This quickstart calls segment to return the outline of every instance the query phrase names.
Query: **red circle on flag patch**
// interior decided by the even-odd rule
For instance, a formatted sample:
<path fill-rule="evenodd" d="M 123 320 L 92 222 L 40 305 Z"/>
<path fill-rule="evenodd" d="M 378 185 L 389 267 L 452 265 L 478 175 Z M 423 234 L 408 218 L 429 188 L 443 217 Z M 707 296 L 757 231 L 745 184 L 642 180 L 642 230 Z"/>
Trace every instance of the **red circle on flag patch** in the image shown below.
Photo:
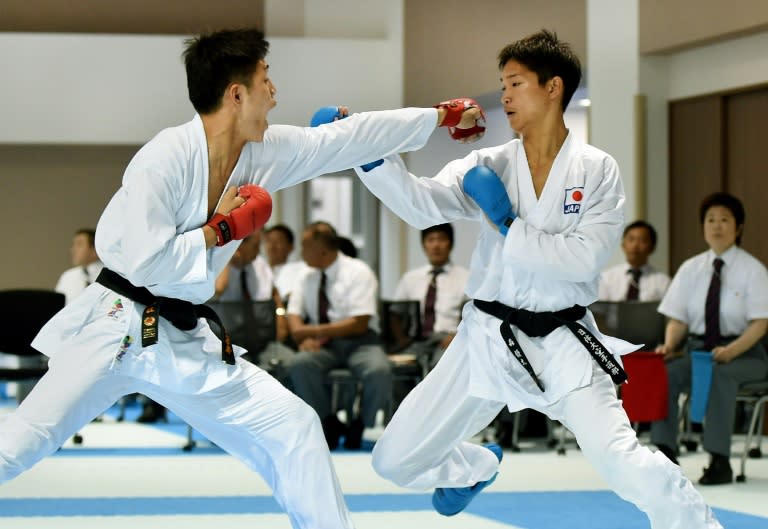
<path fill-rule="evenodd" d="M 572 193 L 572 197 L 574 201 L 578 202 L 582 200 L 583 196 L 582 192 L 578 190 L 577 190 Z"/>

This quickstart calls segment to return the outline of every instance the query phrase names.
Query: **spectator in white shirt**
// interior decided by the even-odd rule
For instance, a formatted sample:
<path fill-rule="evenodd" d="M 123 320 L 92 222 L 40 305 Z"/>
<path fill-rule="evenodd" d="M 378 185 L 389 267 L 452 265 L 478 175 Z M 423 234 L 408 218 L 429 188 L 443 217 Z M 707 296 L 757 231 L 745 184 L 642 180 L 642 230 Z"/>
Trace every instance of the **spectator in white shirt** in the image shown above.
<path fill-rule="evenodd" d="M 345 437 L 344 448 L 357 449 L 361 447 L 364 428 L 374 426 L 378 410 L 387 409 L 391 398 L 392 382 L 391 366 L 380 341 L 377 310 L 378 281 L 374 273 L 365 262 L 345 255 L 339 250 L 338 236 L 334 228 L 325 222 L 314 222 L 305 229 L 302 238 L 302 255 L 307 265 L 311 267 L 296 290 L 291 294 L 287 310 L 291 334 L 299 350 L 286 365 L 295 393 L 313 407 L 321 419 L 329 449 L 337 448 L 341 436 Z M 330 386 L 325 382 L 330 369 L 346 367 L 362 382 L 363 389 L 360 416 L 353 419 L 346 426 L 341 423 L 331 406 Z"/>
<path fill-rule="evenodd" d="M 454 241 L 454 232 L 451 224 L 446 223 L 424 229 L 421 233 L 422 248 L 429 263 L 404 273 L 395 290 L 394 300 L 416 300 L 420 302 L 422 336 L 408 348 L 409 352 L 415 353 L 423 364 L 430 369 L 435 365 L 456 334 L 463 306 L 468 299 L 464 291 L 469 273 L 467 269 L 451 263 L 450 257 Z M 429 288 L 434 278 L 434 286 Z"/>
<path fill-rule="evenodd" d="M 711 351 L 714 364 L 704 420 L 703 447 L 710 455 L 710 464 L 698 482 L 703 485 L 731 484 L 733 477 L 729 460 L 735 419 L 736 401 L 739 385 L 745 382 L 763 380 L 768 372 L 768 358 L 761 340 L 768 328 L 768 271 L 763 263 L 740 247 L 745 219 L 745 212 L 741 201 L 730 194 L 719 192 L 705 198 L 700 207 L 700 220 L 708 250 L 688 259 L 680 266 L 659 308 L 660 312 L 669 318 L 664 343 L 656 349 L 668 360 L 668 418 L 652 424 L 651 441 L 674 462 L 678 460 L 678 401 L 680 393 L 691 388 L 691 351 Z M 681 356 L 676 352 L 682 347 L 685 353 Z"/>
<path fill-rule="evenodd" d="M 294 249 L 294 233 L 286 224 L 277 224 L 263 231 L 264 248 L 266 257 L 274 277 L 274 283 L 283 302 L 287 305 L 289 295 L 295 286 L 300 282 L 303 275 L 308 269 L 303 260 L 289 261 L 290 256 Z"/>
<path fill-rule="evenodd" d="M 622 248 L 626 257 L 626 262 L 609 268 L 603 271 L 600 278 L 598 290 L 598 299 L 602 301 L 658 301 L 662 299 L 670 282 L 669 276 L 648 264 L 649 257 L 655 250 L 657 238 L 656 232 L 652 225 L 642 220 L 638 220 L 626 226 L 623 233 Z"/>
<path fill-rule="evenodd" d="M 273 273 L 265 258 L 260 255 L 262 233 L 258 230 L 251 235 L 245 238 L 231 260 L 229 266 L 225 268 L 216 280 L 216 289 L 215 300 L 220 302 L 261 301 L 273 299 L 276 309 L 276 317 L 275 342 L 266 345 L 253 343 L 245 337 L 240 340 L 244 343 L 238 343 L 233 329 L 229 329 L 234 342 L 249 349 L 249 353 L 244 357 L 276 375 L 273 369 L 293 355 L 294 351 L 281 345 L 288 335 L 288 324 L 283 303 L 275 286 Z M 262 350 L 252 350 L 259 347 Z"/>
<path fill-rule="evenodd" d="M 54 290 L 65 295 L 66 303 L 70 303 L 75 298 L 89 285 L 94 282 L 103 267 L 96 252 L 94 244 L 95 238 L 95 231 L 91 229 L 80 229 L 74 235 L 70 249 L 71 259 L 73 267 L 65 271 L 59 278 Z"/>

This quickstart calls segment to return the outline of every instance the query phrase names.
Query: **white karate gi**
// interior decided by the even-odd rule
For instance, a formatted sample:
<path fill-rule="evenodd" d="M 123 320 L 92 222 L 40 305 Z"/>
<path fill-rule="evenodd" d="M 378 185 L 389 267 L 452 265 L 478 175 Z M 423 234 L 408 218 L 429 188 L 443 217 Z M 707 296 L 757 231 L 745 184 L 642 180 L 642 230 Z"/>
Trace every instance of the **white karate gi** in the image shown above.
<path fill-rule="evenodd" d="M 465 487 L 494 476 L 500 465 L 491 451 L 464 441 L 487 426 L 505 404 L 513 411 L 532 407 L 561 422 L 575 434 L 584 454 L 617 493 L 647 513 L 654 529 L 721 528 L 695 488 L 668 459 L 639 445 L 610 379 L 566 326 L 557 329 L 545 337 L 530 338 L 513 326 L 513 332 L 546 390 L 543 394 L 506 346 L 499 332 L 500 321 L 467 303 L 457 335 L 434 370 L 405 399 L 374 449 L 373 465 L 381 475 L 407 488 Z M 596 300 L 598 275 L 622 235 L 624 194 L 617 164 L 610 156 L 589 145 L 580 144 L 569 134 L 554 162 L 541 195 L 537 200 L 521 140 L 471 153 L 448 164 L 434 178 L 418 178 L 409 174 L 399 157 L 388 157 L 383 165 L 367 173 L 356 171 L 365 185 L 393 211 L 417 229 L 465 218 L 483 223 L 471 262 L 467 293 L 470 298 L 498 301 L 512 307 L 538 312 L 560 310 L 577 304 L 587 306 Z M 487 165 L 501 177 L 517 216 L 505 237 L 487 223 L 478 205 L 463 193 L 463 174 L 476 165 Z M 637 347 L 600 333 L 590 312 L 580 321 L 618 358 Z"/>
<path fill-rule="evenodd" d="M 158 343 L 142 350 L 140 329 L 143 307 L 95 282 L 42 329 L 32 345 L 51 358 L 49 371 L 18 409 L 0 420 L 0 483 L 7 481 L 57 449 L 70 436 L 126 393 L 139 392 L 166 406 L 222 448 L 244 461 L 267 481 L 295 528 L 335 529 L 352 527 L 316 413 L 261 369 L 239 358 L 235 366 L 222 363 L 220 342 L 203 319 L 192 332 L 181 331 L 161 317 Z M 189 123 L 160 132 L 138 152 L 126 169 L 121 187 L 108 204 L 97 226 L 96 249 L 105 266 L 155 294 L 201 304 L 213 296 L 215 279 L 230 260 L 240 242 L 206 250 L 202 227 L 207 220 L 208 184 L 208 150 L 201 118 L 197 115 Z M 260 185 L 271 193 L 326 172 L 343 170 L 394 153 L 421 148 L 437 124 L 436 109 L 407 109 L 359 114 L 334 124 L 311 128 L 271 126 L 260 143 L 246 143 L 226 187 L 251 183 Z"/>

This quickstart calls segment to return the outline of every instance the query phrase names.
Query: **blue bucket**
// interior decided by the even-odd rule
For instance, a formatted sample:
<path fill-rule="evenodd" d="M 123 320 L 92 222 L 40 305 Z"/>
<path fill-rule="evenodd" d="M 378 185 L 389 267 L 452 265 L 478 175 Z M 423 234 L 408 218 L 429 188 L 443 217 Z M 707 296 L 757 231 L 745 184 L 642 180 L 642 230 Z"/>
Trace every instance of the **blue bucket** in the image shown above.
<path fill-rule="evenodd" d="M 707 407 L 712 377 L 713 364 L 712 353 L 707 351 L 691 351 L 691 366 L 692 372 L 689 416 L 691 422 L 698 423 L 703 422 Z"/>

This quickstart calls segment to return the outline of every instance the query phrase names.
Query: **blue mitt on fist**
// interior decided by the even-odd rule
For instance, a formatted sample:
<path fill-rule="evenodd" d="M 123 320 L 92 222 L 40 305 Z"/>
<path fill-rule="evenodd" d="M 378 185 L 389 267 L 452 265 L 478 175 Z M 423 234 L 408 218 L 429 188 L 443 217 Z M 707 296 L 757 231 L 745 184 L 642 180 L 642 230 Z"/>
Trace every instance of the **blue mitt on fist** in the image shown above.
<path fill-rule="evenodd" d="M 312 117 L 310 123 L 311 128 L 323 124 L 330 123 L 338 119 L 343 119 L 339 108 L 335 106 L 328 106 L 319 108 Z"/>
<path fill-rule="evenodd" d="M 348 116 L 342 116 L 342 115 L 338 107 L 334 106 L 328 106 L 319 108 L 312 117 L 310 123 L 311 128 L 324 124 L 330 123 L 336 120 L 343 119 Z M 362 165 L 361 168 L 364 172 L 367 172 L 383 163 L 383 159 L 378 160 Z"/>
<path fill-rule="evenodd" d="M 496 173 L 491 169 L 485 166 L 479 165 L 469 170 L 465 175 L 463 181 L 464 192 L 474 199 L 487 216 L 498 228 L 503 235 L 507 234 L 509 227 L 517 216 L 514 211 L 503 183 Z"/>

